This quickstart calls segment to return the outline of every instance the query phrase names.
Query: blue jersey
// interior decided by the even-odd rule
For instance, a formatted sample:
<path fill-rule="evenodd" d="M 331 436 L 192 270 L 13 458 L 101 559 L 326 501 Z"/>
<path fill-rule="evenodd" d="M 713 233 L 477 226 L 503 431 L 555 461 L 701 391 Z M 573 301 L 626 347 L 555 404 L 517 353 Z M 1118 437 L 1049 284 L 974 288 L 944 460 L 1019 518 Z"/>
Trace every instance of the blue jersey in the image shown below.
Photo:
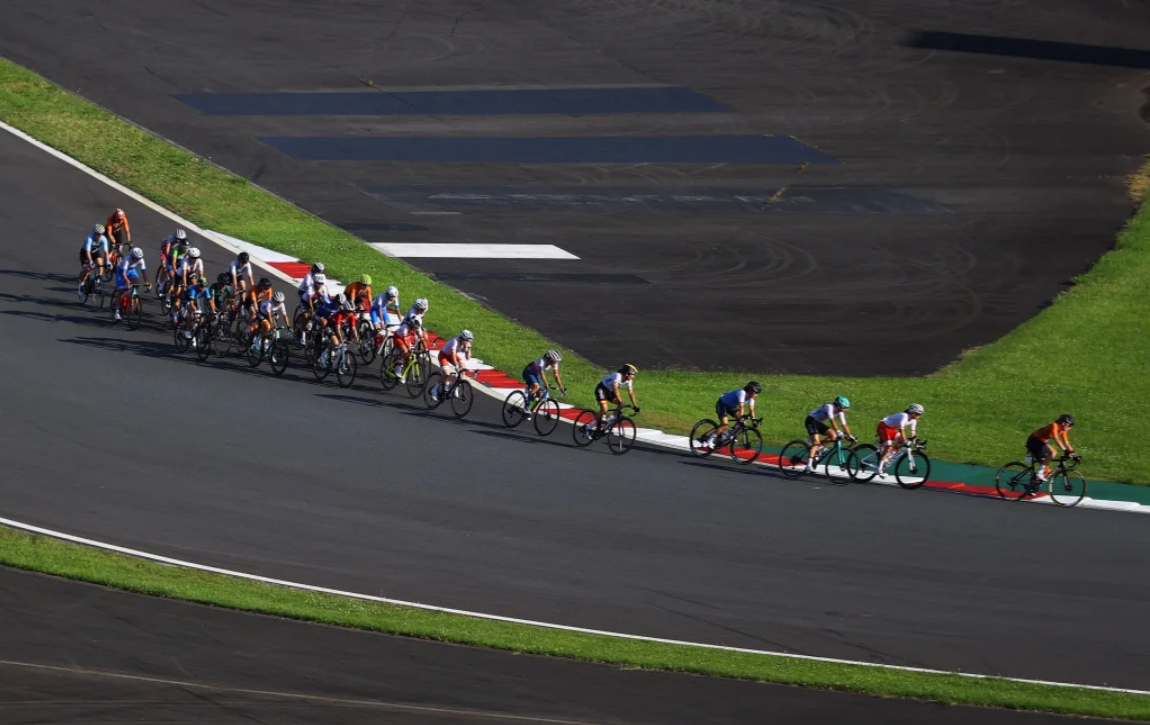
<path fill-rule="evenodd" d="M 338 304 L 330 301 L 325 301 L 325 302 L 317 306 L 315 310 L 315 316 L 320 319 L 326 319 L 339 311 L 340 307 Z"/>
<path fill-rule="evenodd" d="M 719 400 L 725 406 L 733 410 L 737 410 L 739 405 L 748 401 L 748 396 L 745 389 L 741 388 L 734 391 L 729 392 L 721 396 Z M 750 402 L 753 406 L 753 401 Z"/>
<path fill-rule="evenodd" d="M 135 259 L 129 256 L 121 259 L 116 266 L 115 278 L 117 287 L 121 289 L 127 287 L 129 283 L 134 282 L 139 279 L 139 273 L 147 271 L 144 258 Z"/>
<path fill-rule="evenodd" d="M 203 300 L 206 301 L 210 294 L 210 290 L 206 287 L 202 288 L 202 289 L 195 285 L 191 285 L 181 296 L 184 301 L 195 302 Z"/>
<path fill-rule="evenodd" d="M 85 251 L 95 255 L 102 252 L 105 257 L 109 248 L 107 238 L 103 235 L 98 235 L 92 234 L 87 237 L 82 247 L 82 251 Z"/>

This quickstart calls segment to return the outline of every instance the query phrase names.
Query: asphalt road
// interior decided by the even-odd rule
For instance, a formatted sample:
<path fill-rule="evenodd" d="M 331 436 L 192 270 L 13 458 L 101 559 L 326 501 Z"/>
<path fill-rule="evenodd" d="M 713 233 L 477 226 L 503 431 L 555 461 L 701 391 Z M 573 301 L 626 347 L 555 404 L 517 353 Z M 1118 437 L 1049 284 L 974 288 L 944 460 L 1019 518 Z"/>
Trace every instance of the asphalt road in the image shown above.
<path fill-rule="evenodd" d="M 4 516 L 172 556 L 281 578 L 458 608 L 634 633 L 871 661 L 1140 688 L 1150 667 L 1144 602 L 1150 599 L 1150 584 L 1136 575 L 1144 562 L 1145 518 L 1113 513 L 1013 506 L 967 497 L 861 486 L 829 489 L 816 482 L 785 482 L 759 472 L 698 462 L 669 452 L 638 449 L 620 459 L 601 446 L 576 451 L 562 431 L 548 440 L 503 430 L 494 404 L 481 401 L 467 423 L 424 413 L 403 395 L 383 395 L 372 382 L 346 392 L 293 368 L 281 379 L 232 359 L 206 365 L 175 354 L 153 303 L 145 328 L 133 333 L 78 305 L 74 292 L 75 256 L 87 227 L 117 205 L 128 209 L 136 236 L 151 254 L 173 224 L 25 143 L 0 135 L 0 281 L 0 414 L 9 423 L 0 439 L 0 510 Z M 225 253 L 201 241 L 211 273 L 226 261 Z"/>
<path fill-rule="evenodd" d="M 295 723 L 522 723 L 526 725 L 594 725 L 600 723 L 683 725 L 760 722 L 799 723 L 817 722 L 972 723 L 1046 725 L 1068 719 L 1014 712 L 939 705 L 662 673 L 639 671 L 377 635 L 161 600 L 0 568 L 0 706 L 6 725 L 52 722 L 117 723 L 154 722 L 235 724 L 256 722 Z"/>
<path fill-rule="evenodd" d="M 257 182 L 371 242 L 551 243 L 579 256 L 579 261 L 412 259 L 413 263 L 605 366 L 625 357 L 644 368 L 674 366 L 845 375 L 908 375 L 936 370 L 966 349 L 991 342 L 1038 312 L 1112 243 L 1130 211 L 1123 183 L 1150 145 L 1139 111 L 1145 103 L 1147 4 L 1119 0 L 768 2 L 563 2 L 426 0 L 415 6 L 355 2 L 107 0 L 81 9 L 67 0 L 7 3 L 0 38 L 5 56 Z M 422 161 L 298 161 L 256 137 L 411 137 L 764 136 L 794 137 L 843 163 L 831 164 L 533 163 Z M 586 87 L 683 85 L 731 112 L 471 115 L 205 115 L 174 96 L 191 93 Z M 731 195 L 766 199 L 785 189 L 774 203 L 741 209 Z M 915 204 L 866 203 L 894 191 Z M 574 191 L 616 201 L 555 200 Z M 727 201 L 701 204 L 680 199 L 718 194 Z M 640 206 L 626 200 L 644 193 L 663 200 Z M 591 310 L 611 310 L 608 329 Z M 106 39 L 94 53 L 86 38 Z"/>

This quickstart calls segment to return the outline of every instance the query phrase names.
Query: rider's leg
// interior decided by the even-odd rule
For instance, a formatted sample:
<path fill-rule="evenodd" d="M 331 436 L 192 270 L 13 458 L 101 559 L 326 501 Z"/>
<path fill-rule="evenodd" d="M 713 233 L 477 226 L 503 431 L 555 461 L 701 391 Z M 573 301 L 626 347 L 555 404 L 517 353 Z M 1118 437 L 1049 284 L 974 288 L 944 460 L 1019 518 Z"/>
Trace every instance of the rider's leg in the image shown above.
<path fill-rule="evenodd" d="M 1043 448 L 1041 461 L 1038 467 L 1037 478 L 1040 481 L 1045 481 L 1049 475 L 1050 465 L 1054 455 L 1054 449 L 1048 442 Z"/>

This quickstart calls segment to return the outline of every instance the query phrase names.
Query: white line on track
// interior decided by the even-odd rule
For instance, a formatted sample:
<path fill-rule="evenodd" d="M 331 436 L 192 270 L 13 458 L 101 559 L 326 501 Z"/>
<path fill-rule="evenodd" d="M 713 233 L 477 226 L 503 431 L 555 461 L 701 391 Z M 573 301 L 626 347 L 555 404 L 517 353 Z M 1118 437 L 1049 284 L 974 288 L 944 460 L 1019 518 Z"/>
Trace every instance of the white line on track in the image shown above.
<path fill-rule="evenodd" d="M 344 591 L 276 579 L 179 560 L 81 537 L 1 517 L 0 525 L 53 538 L 169 565 L 235 577 L 298 590 L 318 592 L 367 601 L 550 629 L 631 640 L 735 652 L 797 660 L 939 675 L 952 675 L 976 679 L 998 679 L 1019 683 L 1150 696 L 1150 691 L 1116 688 L 1103 686 L 1035 680 L 910 667 L 726 646 L 621 633 L 449 608 Z M 236 253 L 240 250 L 217 235 L 205 230 L 63 153 L 0 121 L 0 128 L 76 168 L 145 206 L 226 249 Z M 269 272 L 286 281 L 295 283 L 293 278 L 273 268 Z"/>
<path fill-rule="evenodd" d="M 370 246 L 388 256 L 402 258 L 438 258 L 517 259 L 547 259 L 578 260 L 578 257 L 556 246 L 548 244 L 485 244 L 453 243 L 371 243 Z"/>

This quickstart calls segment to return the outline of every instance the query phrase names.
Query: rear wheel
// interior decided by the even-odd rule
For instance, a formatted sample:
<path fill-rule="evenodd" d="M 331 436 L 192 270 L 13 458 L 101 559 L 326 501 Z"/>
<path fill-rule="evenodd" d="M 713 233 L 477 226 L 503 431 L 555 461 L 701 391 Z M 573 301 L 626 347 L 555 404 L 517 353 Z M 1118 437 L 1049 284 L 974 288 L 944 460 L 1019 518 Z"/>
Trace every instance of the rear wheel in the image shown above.
<path fill-rule="evenodd" d="M 926 454 L 920 451 L 904 451 L 895 463 L 894 472 L 897 483 L 903 488 L 911 490 L 921 488 L 929 479 L 931 467 L 930 459 Z"/>
<path fill-rule="evenodd" d="M 341 351 L 336 353 L 337 357 L 334 365 L 336 372 L 338 385 L 342 388 L 347 388 L 354 384 L 357 373 L 357 362 L 355 354 L 345 345 Z"/>
<path fill-rule="evenodd" d="M 855 481 L 863 483 L 869 482 L 874 479 L 878 472 L 880 460 L 880 454 L 878 450 L 874 445 L 868 444 L 860 444 L 853 449 L 854 451 L 857 468 L 854 478 Z"/>
<path fill-rule="evenodd" d="M 544 399 L 537 407 L 534 413 L 533 421 L 536 432 L 541 436 L 547 436 L 551 434 L 557 426 L 561 416 L 561 410 L 559 404 L 555 400 L 549 399 Z"/>
<path fill-rule="evenodd" d="M 526 397 L 523 391 L 516 390 L 509 394 L 506 398 L 502 406 L 501 415 L 504 425 L 509 428 L 514 428 L 521 424 L 528 417 L 525 411 L 526 401 Z"/>
<path fill-rule="evenodd" d="M 719 425 L 714 420 L 704 419 L 697 422 L 691 431 L 689 443 L 691 452 L 696 456 L 701 458 L 705 458 L 711 455 L 714 451 L 712 438 Z"/>
<path fill-rule="evenodd" d="M 573 428 L 573 437 L 575 444 L 579 447 L 586 447 L 596 440 L 594 433 L 598 418 L 598 413 L 588 410 L 583 410 L 575 420 L 575 424 Z"/>
<path fill-rule="evenodd" d="M 1048 491 L 1055 504 L 1064 507 L 1072 507 L 1076 505 L 1084 498 L 1087 488 L 1087 482 L 1083 474 L 1075 470 L 1071 470 L 1052 476 L 1048 483 Z"/>
<path fill-rule="evenodd" d="M 734 436 L 729 445 L 729 454 L 734 462 L 747 466 L 757 460 L 762 448 L 763 442 L 760 432 L 754 428 L 743 428 Z"/>
<path fill-rule="evenodd" d="M 629 451 L 633 445 L 635 441 L 637 430 L 635 424 L 629 419 L 625 418 L 621 418 L 613 424 L 608 432 L 608 446 L 612 453 L 617 455 L 621 455 Z"/>
<path fill-rule="evenodd" d="M 288 366 L 290 353 L 289 347 L 285 340 L 281 339 L 275 339 L 271 346 L 268 356 L 271 368 L 274 374 L 278 376 L 282 375 L 286 370 Z"/>
<path fill-rule="evenodd" d="M 455 417 L 462 418 L 466 416 L 470 410 L 474 402 L 472 386 L 469 381 L 460 379 L 451 390 L 451 407 Z"/>
<path fill-rule="evenodd" d="M 809 459 L 810 451 L 809 444 L 803 440 L 796 439 L 791 441 L 784 446 L 779 456 L 779 469 L 783 476 L 794 479 L 803 475 L 805 467 Z"/>
<path fill-rule="evenodd" d="M 996 490 L 1000 498 L 1007 500 L 1019 500 L 1027 495 L 1027 489 L 1032 477 L 1031 467 L 1021 462 L 1011 462 L 1000 468 L 996 474 L 995 481 Z"/>

